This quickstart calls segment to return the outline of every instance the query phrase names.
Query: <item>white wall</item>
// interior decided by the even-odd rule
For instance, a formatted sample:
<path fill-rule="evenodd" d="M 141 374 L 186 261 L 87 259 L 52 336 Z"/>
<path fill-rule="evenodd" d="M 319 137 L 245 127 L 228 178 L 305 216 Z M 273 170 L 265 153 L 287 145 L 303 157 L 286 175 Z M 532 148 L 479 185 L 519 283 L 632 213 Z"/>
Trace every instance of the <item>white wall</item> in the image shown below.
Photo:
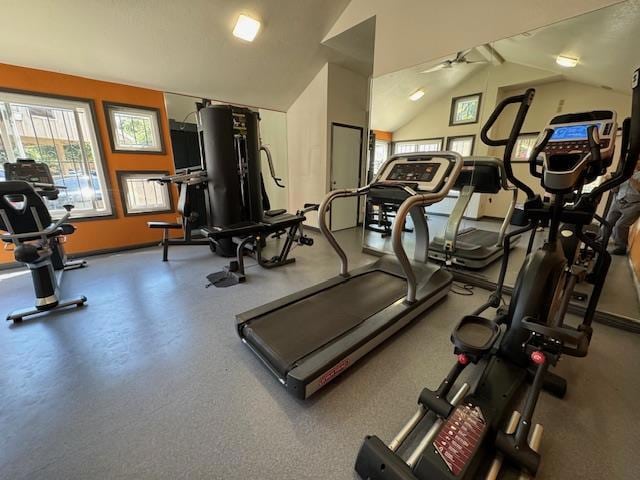
<path fill-rule="evenodd" d="M 427 104 L 424 110 L 405 125 L 393 132 L 393 141 L 443 137 L 443 149 L 446 149 L 447 138 L 451 136 L 475 135 L 474 155 L 489 155 L 489 148 L 480 140 L 480 130 L 494 109 L 501 89 L 508 85 L 521 84 L 528 81 L 539 81 L 557 77 L 555 73 L 508 62 L 498 65 L 491 65 L 481 70 L 475 75 L 467 79 L 442 96 Z M 454 126 L 449 126 L 452 98 L 476 93 L 482 93 L 479 121 L 475 124 Z M 477 218 L 488 214 L 484 209 L 485 202 L 480 194 L 475 194 L 467 207 L 466 216 L 472 218 Z M 447 199 L 431 207 L 427 210 L 435 213 L 450 214 L 456 199 Z"/>
<path fill-rule="evenodd" d="M 276 176 L 282 179 L 281 183 L 285 185 L 285 188 L 279 188 L 270 176 L 268 164 L 265 154 L 262 152 L 262 171 L 266 190 L 270 200 L 272 209 L 289 209 L 288 189 L 289 185 L 288 159 L 287 142 L 287 121 L 285 113 L 270 110 L 260 109 L 260 131 L 262 144 L 267 146 L 271 152 Z M 300 207 L 293 206 L 292 209 L 295 210 Z"/>
<path fill-rule="evenodd" d="M 302 207 L 304 203 L 320 203 L 325 193 L 328 180 L 327 171 L 327 146 L 328 74 L 329 68 L 326 63 L 294 102 L 286 113 L 289 183 L 289 209 L 294 210 Z M 307 215 L 309 225 L 317 226 L 317 217 L 314 211 Z"/>
<path fill-rule="evenodd" d="M 619 2 L 619 0 L 537 0 L 533 3 L 529 0 L 462 0 L 446 2 L 442 1 L 408 0 L 352 0 L 325 37 L 325 41 L 375 15 L 376 23 L 374 66 L 374 77 L 445 56 L 463 49 L 508 37 Z"/>

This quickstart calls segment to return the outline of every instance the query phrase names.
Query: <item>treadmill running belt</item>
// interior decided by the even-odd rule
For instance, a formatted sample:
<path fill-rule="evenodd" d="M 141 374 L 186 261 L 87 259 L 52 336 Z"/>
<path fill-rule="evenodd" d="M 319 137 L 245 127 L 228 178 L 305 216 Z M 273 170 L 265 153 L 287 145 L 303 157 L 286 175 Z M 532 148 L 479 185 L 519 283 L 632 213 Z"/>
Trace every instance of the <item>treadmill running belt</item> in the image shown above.
<path fill-rule="evenodd" d="M 478 229 L 475 229 L 470 231 L 462 233 L 458 235 L 458 240 L 476 246 L 491 247 L 496 245 L 498 240 L 499 233 L 497 232 Z"/>
<path fill-rule="evenodd" d="M 257 318 L 247 323 L 243 330 L 244 337 L 265 357 L 283 378 L 295 362 L 332 341 L 404 296 L 406 292 L 406 283 L 404 279 L 379 270 L 375 270 L 353 278 L 328 289 Z"/>

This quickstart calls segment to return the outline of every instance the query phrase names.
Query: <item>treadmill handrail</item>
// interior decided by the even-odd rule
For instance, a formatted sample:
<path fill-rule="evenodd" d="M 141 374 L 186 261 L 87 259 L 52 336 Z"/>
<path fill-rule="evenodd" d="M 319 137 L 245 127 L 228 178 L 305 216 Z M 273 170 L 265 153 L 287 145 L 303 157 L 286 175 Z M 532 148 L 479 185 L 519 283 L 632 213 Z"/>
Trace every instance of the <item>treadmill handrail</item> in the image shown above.
<path fill-rule="evenodd" d="M 416 301 L 417 280 L 402 242 L 403 227 L 407 217 L 411 209 L 417 206 L 424 207 L 440 201 L 445 198 L 453 186 L 463 166 L 463 158 L 460 154 L 450 151 L 445 151 L 432 154 L 435 155 L 448 157 L 454 161 L 454 165 L 442 188 L 438 192 L 422 194 L 409 197 L 402 203 L 398 209 L 392 232 L 392 246 L 395 254 L 405 274 L 407 285 L 407 294 L 405 298 L 405 302 L 410 304 Z"/>

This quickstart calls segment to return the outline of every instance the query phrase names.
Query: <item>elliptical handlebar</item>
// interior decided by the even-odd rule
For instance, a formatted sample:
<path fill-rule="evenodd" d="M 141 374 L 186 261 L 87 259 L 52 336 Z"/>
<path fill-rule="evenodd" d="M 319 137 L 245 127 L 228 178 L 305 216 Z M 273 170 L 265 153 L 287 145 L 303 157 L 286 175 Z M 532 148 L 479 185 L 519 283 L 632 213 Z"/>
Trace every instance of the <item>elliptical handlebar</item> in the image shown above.
<path fill-rule="evenodd" d="M 640 156 L 640 68 L 637 68 L 633 76 L 632 87 L 632 104 L 631 117 L 623 122 L 623 140 L 622 153 L 625 157 L 621 159 L 621 166 L 613 176 L 594 189 L 588 194 L 588 198 L 592 200 L 596 199 L 603 193 L 617 187 L 629 179 L 633 175 Z M 591 136 L 589 138 L 591 142 Z"/>
<path fill-rule="evenodd" d="M 528 198 L 533 198 L 535 195 L 532 189 L 527 185 L 514 176 L 511 164 L 511 156 L 531 104 L 535 95 L 535 89 L 529 88 L 522 94 L 509 97 L 501 101 L 496 107 L 483 127 L 480 134 L 482 140 L 486 145 L 496 147 L 501 146 L 505 146 L 503 158 L 503 163 L 508 180 L 514 185 L 526 193 Z M 507 106 L 512 104 L 520 104 L 518 111 L 508 138 L 496 140 L 490 138 L 488 133 Z"/>

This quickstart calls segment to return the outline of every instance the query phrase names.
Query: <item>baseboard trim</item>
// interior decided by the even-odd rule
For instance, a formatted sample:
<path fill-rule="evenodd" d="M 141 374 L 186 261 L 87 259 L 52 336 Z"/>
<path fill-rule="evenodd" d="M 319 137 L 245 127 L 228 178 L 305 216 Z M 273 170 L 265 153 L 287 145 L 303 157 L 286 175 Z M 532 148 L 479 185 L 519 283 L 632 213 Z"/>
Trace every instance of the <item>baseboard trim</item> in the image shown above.
<path fill-rule="evenodd" d="M 117 253 L 127 251 L 159 246 L 161 241 L 154 241 L 141 244 L 130 245 L 121 247 L 117 247 L 94 250 L 72 253 L 67 253 L 68 259 L 75 259 L 100 255 Z M 23 267 L 23 264 L 16 262 L 10 262 L 8 263 L 0 263 L 0 271 L 9 270 Z"/>

